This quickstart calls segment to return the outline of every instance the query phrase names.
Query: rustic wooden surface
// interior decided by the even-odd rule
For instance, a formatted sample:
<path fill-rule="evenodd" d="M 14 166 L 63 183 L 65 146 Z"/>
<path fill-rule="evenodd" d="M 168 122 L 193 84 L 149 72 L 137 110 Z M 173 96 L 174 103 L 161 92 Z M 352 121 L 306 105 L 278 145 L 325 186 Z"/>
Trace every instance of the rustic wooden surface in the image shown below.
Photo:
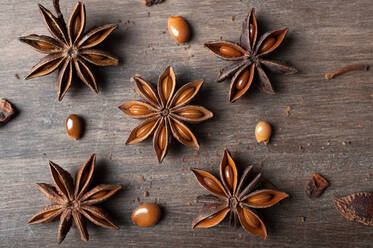
<path fill-rule="evenodd" d="M 325 73 L 351 63 L 373 63 L 373 7 L 370 0 L 348 1 L 337 0 L 321 1 L 278 1 L 168 0 L 163 4 L 149 8 L 143 6 L 139 0 L 86 0 L 88 27 L 121 21 L 121 25 L 103 45 L 121 59 L 119 67 L 101 68 L 97 69 L 101 91 L 98 96 L 77 81 L 60 104 L 57 99 L 57 73 L 29 81 L 17 80 L 14 75 L 25 76 L 29 70 L 42 56 L 16 39 L 20 36 L 32 33 L 48 34 L 39 14 L 37 2 L 49 8 L 53 7 L 50 0 L 3 0 L 0 4 L 0 97 L 6 97 L 18 107 L 20 114 L 0 130 L 0 247 L 56 247 L 57 223 L 29 226 L 24 225 L 32 215 L 48 202 L 34 186 L 36 182 L 52 183 L 47 160 L 53 160 L 74 174 L 91 153 L 97 153 L 96 183 L 121 183 L 125 189 L 103 205 L 116 219 L 121 229 L 117 232 L 89 224 L 90 241 L 86 244 L 82 242 L 74 226 L 60 247 L 313 247 L 372 247 L 373 228 L 349 222 L 336 211 L 332 198 L 360 191 L 373 191 L 373 143 L 372 106 L 373 96 L 372 71 L 350 73 L 329 82 L 323 79 Z M 205 83 L 196 101 L 213 111 L 215 115 L 214 119 L 193 127 L 202 147 L 198 153 L 175 142 L 163 163 L 158 165 L 150 140 L 127 148 L 124 144 L 130 132 L 140 122 L 124 115 L 117 107 L 127 100 L 139 99 L 128 79 L 137 72 L 154 81 L 167 65 L 174 65 L 179 85 L 204 77 Z M 229 148 L 234 158 L 241 166 L 262 164 L 263 174 L 282 190 L 290 194 L 291 198 L 274 207 L 261 211 L 270 230 L 267 241 L 247 234 L 241 229 L 229 228 L 227 220 L 215 228 L 192 230 L 191 223 L 201 206 L 193 202 L 197 195 L 204 193 L 188 169 L 195 166 L 216 173 L 224 147 Z M 290 30 L 284 43 L 272 57 L 285 60 L 296 66 L 300 72 L 292 76 L 270 75 L 278 94 L 272 97 L 254 90 L 233 105 L 228 102 L 229 83 L 214 83 L 220 67 L 229 63 L 220 60 L 203 47 L 204 42 L 220 39 L 238 41 L 242 21 L 251 7 L 256 7 L 261 32 L 286 27 Z M 143 203 L 158 200 L 164 211 L 164 217 L 156 227 L 142 229 L 132 224 L 130 217 L 132 210 L 139 205 L 134 201 L 138 196 Z M 188 45 L 177 45 L 167 32 L 167 18 L 171 15 L 183 15 L 193 27 L 194 36 Z M 319 172 L 329 180 L 332 186 L 318 199 L 309 201 L 304 192 L 304 185 L 314 172 Z M 64 129 L 65 118 L 72 113 L 85 117 L 87 129 L 83 138 L 77 142 L 68 138 Z M 254 133 L 255 124 L 260 120 L 267 120 L 274 125 L 274 135 L 268 147 L 256 144 Z M 67 17 L 76 0 L 61 0 L 62 11 Z M 148 185 L 149 197 L 143 198 L 143 192 Z M 287 106 L 291 106 L 290 116 L 286 117 Z M 138 180 L 143 175 L 146 181 Z"/>

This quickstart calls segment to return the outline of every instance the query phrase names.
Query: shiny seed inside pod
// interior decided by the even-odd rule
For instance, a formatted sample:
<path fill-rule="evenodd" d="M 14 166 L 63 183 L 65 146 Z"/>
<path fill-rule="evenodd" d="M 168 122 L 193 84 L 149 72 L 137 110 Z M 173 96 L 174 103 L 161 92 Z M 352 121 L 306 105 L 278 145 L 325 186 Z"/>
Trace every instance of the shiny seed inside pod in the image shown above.
<path fill-rule="evenodd" d="M 226 165 L 224 169 L 224 174 L 227 182 L 231 189 L 233 186 L 234 180 L 234 176 L 232 167 L 230 165 Z"/>
<path fill-rule="evenodd" d="M 188 41 L 191 33 L 190 28 L 188 24 L 184 18 L 180 16 L 172 16 L 168 18 L 168 29 L 170 34 L 176 41 L 180 43 L 184 43 Z"/>
<path fill-rule="evenodd" d="M 83 128 L 83 123 L 82 119 L 78 116 L 74 114 L 72 115 L 70 115 L 66 120 L 65 124 L 66 132 L 68 136 L 69 137 L 76 140 L 80 138 L 82 134 Z"/>
<path fill-rule="evenodd" d="M 265 52 L 271 48 L 275 43 L 276 42 L 276 38 L 275 37 L 271 37 L 269 38 L 262 44 L 259 52 L 262 53 L 260 52 Z"/>
<path fill-rule="evenodd" d="M 266 145 L 269 141 L 272 133 L 272 129 L 271 126 L 268 122 L 262 121 L 256 125 L 255 133 L 256 139 L 258 143 L 264 142 Z"/>
<path fill-rule="evenodd" d="M 155 204 L 143 204 L 135 209 L 132 214 L 132 219 L 133 223 L 134 223 L 141 227 L 146 227 L 153 226 L 159 222 L 161 215 L 161 210 L 159 206 Z"/>
<path fill-rule="evenodd" d="M 220 53 L 229 57 L 238 57 L 242 55 L 242 53 L 231 47 L 227 46 L 221 46 L 219 49 Z"/>
<path fill-rule="evenodd" d="M 247 84 L 249 79 L 250 73 L 251 72 L 247 69 L 245 70 L 243 71 L 245 72 L 242 72 L 238 79 L 237 83 L 236 84 L 236 89 L 239 90 L 243 89 Z"/>
<path fill-rule="evenodd" d="M 260 204 L 268 202 L 274 197 L 272 196 L 274 195 L 266 193 L 268 194 L 259 194 L 251 197 L 247 200 L 249 203 L 253 203 Z"/>

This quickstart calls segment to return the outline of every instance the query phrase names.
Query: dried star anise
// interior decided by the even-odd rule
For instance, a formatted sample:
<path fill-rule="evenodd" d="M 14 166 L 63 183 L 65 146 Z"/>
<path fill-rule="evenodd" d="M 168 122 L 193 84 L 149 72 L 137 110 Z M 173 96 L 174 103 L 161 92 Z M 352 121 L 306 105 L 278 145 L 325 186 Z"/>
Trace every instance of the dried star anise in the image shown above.
<path fill-rule="evenodd" d="M 197 139 L 188 127 L 181 122 L 183 121 L 193 123 L 201 122 L 213 117 L 213 113 L 201 106 L 191 105 L 187 105 L 196 95 L 203 83 L 203 79 L 194 82 L 188 83 L 183 86 L 175 93 L 176 79 L 173 69 L 169 65 L 160 76 L 158 80 L 157 90 L 158 94 L 156 94 L 151 84 L 147 82 L 139 76 L 132 77 L 131 80 L 135 83 L 136 91 L 147 103 L 139 101 L 130 101 L 125 103 L 119 107 L 124 113 L 132 117 L 146 119 L 132 131 L 125 145 L 134 144 L 143 141 L 155 131 L 153 138 L 153 146 L 159 161 L 161 163 L 167 152 L 170 135 L 169 129 L 171 129 L 172 135 L 181 143 L 199 150 L 199 145 Z"/>
<path fill-rule="evenodd" d="M 118 59 L 101 50 L 91 49 L 106 39 L 110 34 L 119 25 L 115 24 L 104 25 L 93 29 L 83 35 L 86 22 L 86 13 L 84 3 L 78 2 L 72 12 L 67 25 L 60 10 L 59 0 L 53 0 L 54 6 L 57 14 L 57 18 L 47 9 L 39 4 L 40 11 L 49 31 L 54 38 L 48 36 L 32 34 L 28 36 L 20 37 L 21 41 L 31 46 L 39 52 L 49 54 L 36 64 L 32 69 L 28 76 L 24 80 L 46 75 L 59 68 L 58 85 L 58 97 L 60 102 L 71 85 L 74 69 L 79 78 L 92 90 L 98 94 L 99 89 L 95 77 L 87 63 L 90 63 L 99 66 L 118 65 Z"/>
<path fill-rule="evenodd" d="M 59 218 L 60 221 L 58 231 L 58 243 L 62 242 L 72 226 L 73 219 L 83 241 L 88 241 L 88 233 L 85 218 L 89 220 L 93 223 L 100 226 L 112 229 L 120 229 L 113 222 L 105 211 L 101 208 L 93 206 L 106 200 L 123 187 L 120 185 L 107 185 L 105 184 L 99 185 L 88 191 L 86 191 L 91 181 L 95 165 L 96 157 L 94 153 L 85 164 L 80 169 L 77 173 L 74 188 L 73 178 L 69 173 L 53 162 L 49 161 L 52 176 L 55 186 L 49 184 L 41 183 L 36 184 L 37 187 L 53 204 L 45 206 L 28 221 L 28 224 L 40 224 L 50 222 Z"/>
<path fill-rule="evenodd" d="M 243 228 L 249 233 L 267 238 L 267 229 L 263 222 L 254 209 L 261 208 L 267 208 L 272 206 L 288 196 L 286 193 L 271 189 L 258 189 L 261 182 L 261 173 L 255 174 L 254 170 L 252 166 L 248 166 L 240 180 L 238 174 L 236 166 L 228 150 L 225 150 L 223 158 L 220 164 L 220 176 L 222 183 L 212 175 L 205 171 L 197 169 L 191 169 L 200 185 L 213 195 L 199 197 L 199 199 L 204 205 L 198 217 L 193 222 L 192 227 L 206 228 L 214 226 L 218 224 L 230 213 L 230 221 L 236 225 L 237 221 L 237 217 Z M 243 184 L 251 177 L 253 180 L 246 186 Z"/>
<path fill-rule="evenodd" d="M 261 39 L 257 42 L 258 30 L 257 22 L 255 17 L 254 8 L 249 13 L 243 24 L 239 44 L 225 41 L 221 41 L 206 43 L 205 46 L 211 50 L 216 55 L 223 60 L 235 61 L 235 63 L 226 67 L 221 70 L 218 79 L 218 83 L 233 75 L 231 82 L 229 99 L 231 103 L 237 100 L 243 95 L 244 95 L 253 83 L 256 72 L 258 77 L 258 88 L 268 94 L 275 94 L 274 90 L 270 81 L 262 67 L 262 65 L 275 72 L 289 74 L 296 73 L 297 69 L 278 61 L 273 61 L 262 57 L 274 51 L 282 42 L 288 30 L 287 28 L 270 32 L 263 35 Z"/>
<path fill-rule="evenodd" d="M 338 198 L 336 197 L 334 200 L 335 205 L 340 214 L 350 221 L 354 221 L 366 225 L 373 226 L 373 194 L 366 192 L 355 193 L 344 197 Z"/>

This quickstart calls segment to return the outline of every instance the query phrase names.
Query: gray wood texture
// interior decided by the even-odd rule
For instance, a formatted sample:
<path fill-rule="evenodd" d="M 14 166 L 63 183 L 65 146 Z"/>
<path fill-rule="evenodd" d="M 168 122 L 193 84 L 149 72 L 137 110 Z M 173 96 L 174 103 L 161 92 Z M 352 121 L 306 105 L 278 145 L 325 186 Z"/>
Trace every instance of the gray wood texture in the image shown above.
<path fill-rule="evenodd" d="M 74 174 L 93 152 L 98 154 L 95 183 L 121 183 L 125 189 L 103 205 L 116 219 L 121 228 L 118 232 L 88 224 L 90 241 L 83 244 L 74 226 L 60 247 L 371 247 L 373 240 L 373 228 L 349 222 L 338 213 L 333 204 L 333 197 L 361 191 L 373 191 L 373 141 L 372 106 L 373 96 L 372 71 L 349 73 L 330 81 L 324 80 L 324 74 L 342 66 L 354 63 L 373 63 L 373 6 L 371 0 L 347 1 L 337 0 L 319 1 L 271 0 L 267 1 L 169 0 L 162 4 L 149 8 L 142 5 L 140 0 L 86 0 L 88 27 L 121 21 L 121 25 L 102 46 L 121 59 L 118 67 L 96 68 L 101 90 L 98 96 L 77 80 L 60 104 L 57 99 L 57 73 L 28 81 L 15 79 L 15 73 L 23 78 L 42 55 L 18 41 L 17 37 L 33 33 L 48 34 L 37 7 L 38 2 L 51 9 L 51 0 L 1 0 L 0 5 L 0 97 L 5 97 L 15 104 L 20 113 L 16 118 L 0 129 L 0 247 L 56 247 L 57 223 L 29 226 L 24 225 L 31 216 L 48 202 L 34 186 L 36 182 L 52 183 L 47 160 L 52 160 Z M 163 164 L 158 163 L 150 140 L 131 146 L 124 145 L 129 133 L 140 122 L 124 115 L 117 107 L 125 101 L 139 99 L 129 78 L 138 72 L 154 82 L 167 65 L 174 66 L 179 86 L 190 81 L 205 78 L 205 83 L 195 101 L 215 112 L 214 118 L 197 126 L 191 126 L 199 140 L 202 149 L 197 152 L 174 141 Z M 214 228 L 191 230 L 191 223 L 201 207 L 194 199 L 205 192 L 197 183 L 188 168 L 195 167 L 217 173 L 223 150 L 226 146 L 241 166 L 260 165 L 265 176 L 280 189 L 290 194 L 291 198 L 274 207 L 261 211 L 269 230 L 268 240 L 246 234 L 243 229 L 230 228 L 227 220 Z M 299 74 L 289 76 L 269 74 L 278 93 L 272 96 L 254 90 L 232 105 L 228 101 L 229 82 L 215 83 L 219 69 L 229 63 L 219 59 L 202 46 L 204 42 L 220 39 L 238 41 L 242 21 L 252 7 L 256 8 L 260 33 L 288 26 L 290 32 L 278 51 L 269 57 L 287 61 L 299 69 Z M 153 202 L 157 200 L 164 210 L 163 220 L 155 227 L 142 229 L 131 223 L 131 211 L 138 206 L 137 197 L 143 202 Z M 171 15 L 184 15 L 193 29 L 193 39 L 186 45 L 177 45 L 167 32 L 167 18 Z M 327 177 L 331 185 L 319 199 L 309 200 L 304 192 L 305 184 L 316 171 Z M 73 141 L 67 137 L 64 127 L 65 118 L 72 113 L 80 115 L 86 120 L 86 133 L 80 141 Z M 256 144 L 254 133 L 255 125 L 259 120 L 266 120 L 273 124 L 274 134 L 268 147 Z M 75 4 L 75 0 L 61 0 L 61 7 L 66 19 Z M 286 117 L 287 106 L 291 106 L 290 116 Z M 143 198 L 144 189 L 149 191 L 149 197 Z"/>

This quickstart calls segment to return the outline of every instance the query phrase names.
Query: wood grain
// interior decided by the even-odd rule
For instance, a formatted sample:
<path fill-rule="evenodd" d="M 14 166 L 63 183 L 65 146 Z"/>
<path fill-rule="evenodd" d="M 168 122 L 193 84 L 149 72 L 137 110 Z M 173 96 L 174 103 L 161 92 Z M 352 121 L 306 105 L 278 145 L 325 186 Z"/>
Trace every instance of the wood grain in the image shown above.
<path fill-rule="evenodd" d="M 373 241 L 372 228 L 346 221 L 335 209 L 332 198 L 360 191 L 373 191 L 373 156 L 372 71 L 348 73 L 329 81 L 324 80 L 324 74 L 342 66 L 355 63 L 372 63 L 373 45 L 373 7 L 370 0 L 350 1 L 335 0 L 321 1 L 270 0 L 266 1 L 172 0 L 150 8 L 143 6 L 140 0 L 86 0 L 88 27 L 121 21 L 121 25 L 105 43 L 104 47 L 120 58 L 120 66 L 97 69 L 101 92 L 97 96 L 77 80 L 60 104 L 57 98 L 57 73 L 27 81 L 15 79 L 14 73 L 23 78 L 31 68 L 43 56 L 16 40 L 20 36 L 30 34 L 48 34 L 39 13 L 36 0 L 2 0 L 0 4 L 0 97 L 7 97 L 21 112 L 15 119 L 0 129 L 0 247 L 56 247 L 57 223 L 34 226 L 25 226 L 27 219 L 48 202 L 34 186 L 36 182 L 52 183 L 48 169 L 48 160 L 52 160 L 74 174 L 91 153 L 97 153 L 98 160 L 95 182 L 120 183 L 126 187 L 103 206 L 113 213 L 122 229 L 115 231 L 89 225 L 90 241 L 86 245 L 81 241 L 76 227 L 71 230 L 61 247 L 298 247 L 370 247 Z M 190 81 L 205 78 L 205 84 L 195 101 L 213 111 L 215 115 L 214 119 L 192 127 L 202 147 L 198 153 L 175 142 L 163 163 L 158 165 L 150 140 L 136 145 L 128 146 L 123 145 L 130 132 L 139 122 L 124 115 L 117 107 L 126 101 L 138 99 L 129 78 L 138 72 L 154 82 L 167 65 L 173 65 L 178 79 L 178 87 Z M 246 234 L 243 229 L 229 228 L 227 220 L 215 228 L 192 230 L 191 223 L 201 206 L 193 202 L 197 195 L 205 193 L 198 185 L 188 168 L 195 167 L 218 173 L 218 165 L 225 147 L 229 148 L 234 158 L 242 166 L 263 164 L 263 174 L 282 190 L 290 194 L 291 198 L 272 208 L 261 211 L 269 228 L 269 238 L 265 240 Z M 271 58 L 280 58 L 297 67 L 300 72 L 292 76 L 270 75 L 278 94 L 271 96 L 253 90 L 234 104 L 228 102 L 229 82 L 215 83 L 219 69 L 229 62 L 219 60 L 202 46 L 204 42 L 218 40 L 221 35 L 224 40 L 238 41 L 242 21 L 251 7 L 256 7 L 260 33 L 288 26 L 289 32 L 284 43 Z M 130 214 L 138 205 L 135 201 L 137 196 L 144 202 L 153 202 L 157 198 L 164 211 L 164 217 L 157 227 L 141 229 L 130 222 Z M 193 28 L 193 38 L 188 45 L 177 45 L 167 32 L 167 18 L 171 15 L 183 15 Z M 305 184 L 315 171 L 327 178 L 332 185 L 319 199 L 309 200 L 304 192 Z M 64 129 L 65 118 L 72 113 L 80 115 L 86 120 L 87 130 L 82 140 L 74 141 L 68 138 Z M 259 120 L 267 120 L 274 125 L 274 135 L 268 147 L 256 144 L 254 133 L 255 125 Z M 74 6 L 75 0 L 60 1 L 65 18 Z M 51 0 L 39 0 L 47 9 L 52 7 Z M 291 106 L 290 116 L 286 117 L 287 106 Z M 150 197 L 142 197 L 146 187 Z M 139 180 L 138 176 L 144 176 L 145 181 Z"/>

